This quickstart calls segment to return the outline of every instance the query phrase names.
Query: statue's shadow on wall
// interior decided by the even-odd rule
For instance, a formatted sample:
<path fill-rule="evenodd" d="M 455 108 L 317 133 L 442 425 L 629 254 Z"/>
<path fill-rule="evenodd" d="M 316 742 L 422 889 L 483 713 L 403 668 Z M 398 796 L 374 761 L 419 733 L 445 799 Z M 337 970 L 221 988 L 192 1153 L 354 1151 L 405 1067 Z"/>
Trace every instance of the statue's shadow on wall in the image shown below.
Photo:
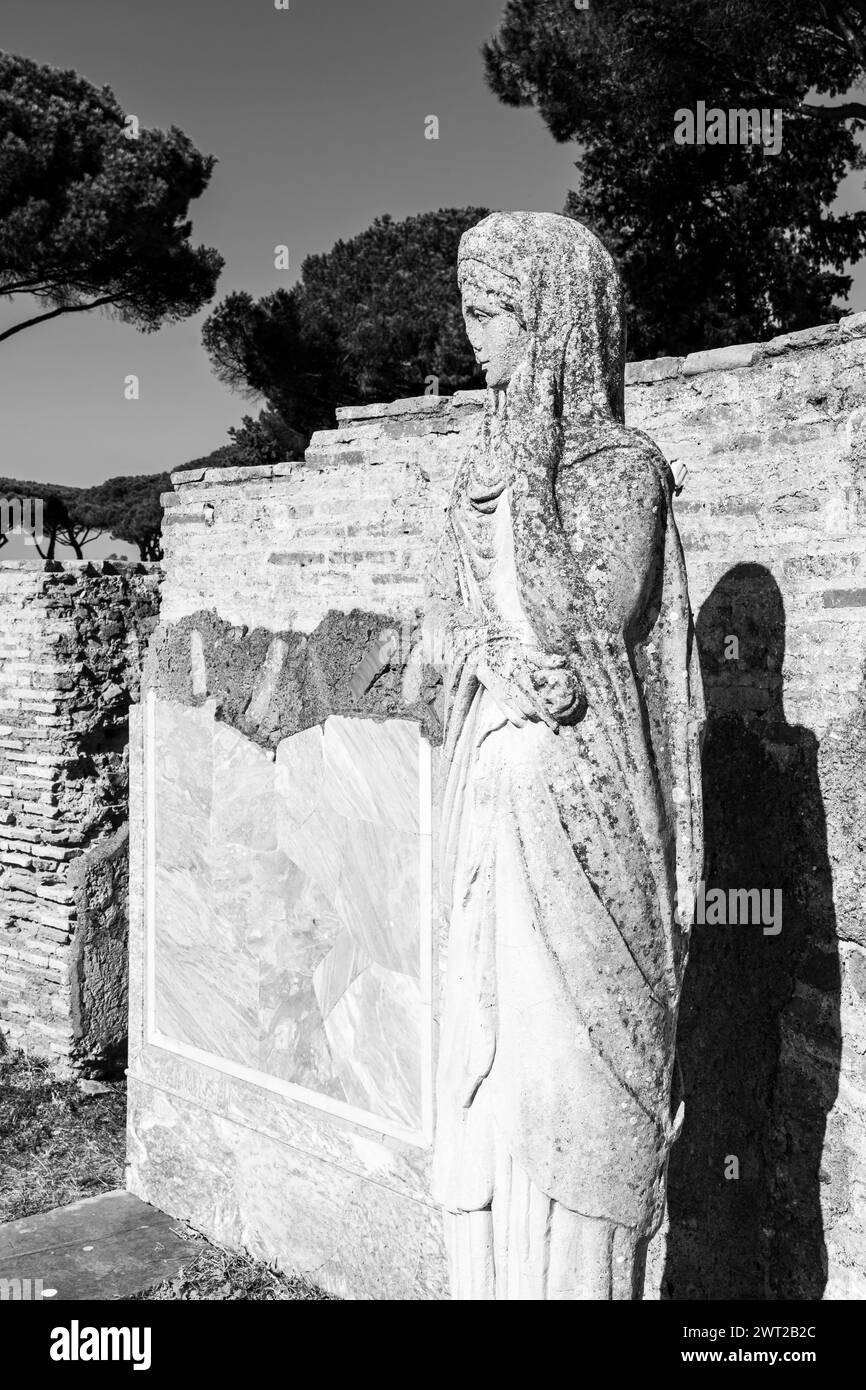
<path fill-rule="evenodd" d="M 706 850 L 705 889 L 782 889 L 782 927 L 778 935 L 765 935 L 762 925 L 694 925 L 680 1018 L 679 1045 L 687 1118 L 670 1162 L 669 1189 L 670 1234 L 661 1297 L 671 1299 L 821 1299 L 827 1276 L 820 1196 L 825 1128 L 838 1085 L 840 973 L 824 812 L 818 776 L 818 740 L 808 728 L 787 724 L 781 695 L 786 616 L 779 588 L 765 567 L 738 564 L 721 579 L 701 609 L 696 626 L 709 713 L 703 759 Z M 738 659 L 730 654 L 732 635 L 739 641 Z"/>

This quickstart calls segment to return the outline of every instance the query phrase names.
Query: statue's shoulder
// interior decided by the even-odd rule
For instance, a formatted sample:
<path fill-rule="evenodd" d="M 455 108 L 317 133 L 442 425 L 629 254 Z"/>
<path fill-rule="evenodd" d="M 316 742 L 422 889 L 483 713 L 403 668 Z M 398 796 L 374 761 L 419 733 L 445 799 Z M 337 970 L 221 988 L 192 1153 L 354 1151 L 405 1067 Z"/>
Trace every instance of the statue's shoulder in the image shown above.
<path fill-rule="evenodd" d="M 587 450 L 566 450 L 560 466 L 560 477 L 574 486 L 589 482 L 591 487 L 603 476 L 609 490 L 613 487 L 622 489 L 628 494 L 637 494 L 647 499 L 658 495 L 660 491 L 669 498 L 675 486 L 671 469 L 655 442 L 642 431 L 619 426 L 609 437 L 600 439 L 597 447 Z"/>

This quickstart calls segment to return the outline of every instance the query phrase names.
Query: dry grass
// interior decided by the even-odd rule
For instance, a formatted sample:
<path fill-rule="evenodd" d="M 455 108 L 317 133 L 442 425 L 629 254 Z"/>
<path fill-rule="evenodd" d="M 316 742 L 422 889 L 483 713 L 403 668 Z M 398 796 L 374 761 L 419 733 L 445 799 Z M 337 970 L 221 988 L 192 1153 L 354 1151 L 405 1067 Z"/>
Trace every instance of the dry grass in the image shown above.
<path fill-rule="evenodd" d="M 189 1242 L 189 1261 L 182 1269 L 179 1275 L 137 1295 L 129 1301 L 189 1300 L 195 1301 L 339 1301 L 302 1277 L 286 1275 L 273 1267 L 249 1256 L 232 1252 L 211 1243 L 191 1228 L 179 1228 L 175 1233 Z"/>
<path fill-rule="evenodd" d="M 124 1185 L 126 1090 L 123 1080 L 111 1084 L 110 1094 L 83 1096 L 76 1081 L 59 1081 L 50 1074 L 46 1063 L 17 1053 L 0 1057 L 0 1223 L 43 1212 Z"/>

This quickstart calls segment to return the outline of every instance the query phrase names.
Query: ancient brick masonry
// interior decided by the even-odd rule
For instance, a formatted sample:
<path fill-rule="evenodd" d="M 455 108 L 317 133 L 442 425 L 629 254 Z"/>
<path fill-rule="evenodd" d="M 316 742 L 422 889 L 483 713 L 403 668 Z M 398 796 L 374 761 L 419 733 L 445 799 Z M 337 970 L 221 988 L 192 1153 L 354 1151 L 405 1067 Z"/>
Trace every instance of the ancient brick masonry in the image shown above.
<path fill-rule="evenodd" d="M 687 1124 L 672 1156 L 666 1284 L 672 1297 L 862 1298 L 866 1260 L 866 845 L 866 314 L 757 344 L 633 364 L 627 375 L 627 412 L 687 474 L 676 509 L 685 548 L 708 706 L 703 765 L 708 889 L 777 889 L 782 910 L 778 935 L 741 925 L 695 927 L 681 1015 L 680 1048 L 687 1092 Z M 724 1177 L 725 1156 L 737 1158 L 737 1180 Z"/>
<path fill-rule="evenodd" d="M 137 695 L 140 654 L 157 617 L 158 573 L 139 566 L 11 562 L 0 565 L 0 1043 L 52 1059 L 60 1070 L 109 1064 L 121 1055 L 126 1035 L 126 899 L 127 709 Z"/>
<path fill-rule="evenodd" d="M 244 468 L 186 470 L 172 475 L 176 491 L 162 498 L 167 508 L 164 529 L 166 556 L 161 621 L 168 623 L 197 611 L 215 609 L 229 622 L 245 621 L 253 593 L 259 620 L 274 630 L 312 630 L 329 609 L 415 610 L 424 587 L 424 570 L 442 525 L 458 453 L 482 412 L 479 392 L 461 392 L 450 398 L 425 397 L 378 406 L 337 409 L 339 429 L 315 434 L 304 462 Z"/>

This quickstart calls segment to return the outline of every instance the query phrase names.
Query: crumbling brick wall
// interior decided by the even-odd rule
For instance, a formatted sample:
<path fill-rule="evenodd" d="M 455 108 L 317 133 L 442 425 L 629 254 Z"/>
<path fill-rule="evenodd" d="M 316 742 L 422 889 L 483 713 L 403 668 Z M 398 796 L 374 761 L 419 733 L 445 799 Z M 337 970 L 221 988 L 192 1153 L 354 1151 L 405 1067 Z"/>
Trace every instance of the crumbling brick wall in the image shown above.
<path fill-rule="evenodd" d="M 124 833 L 128 788 L 128 707 L 137 697 L 141 653 L 156 619 L 159 573 L 139 565 L 39 562 L 0 563 L 0 1037 L 3 1045 L 50 1058 L 61 1070 L 109 1067 L 122 1057 L 126 1035 L 126 859 Z"/>

